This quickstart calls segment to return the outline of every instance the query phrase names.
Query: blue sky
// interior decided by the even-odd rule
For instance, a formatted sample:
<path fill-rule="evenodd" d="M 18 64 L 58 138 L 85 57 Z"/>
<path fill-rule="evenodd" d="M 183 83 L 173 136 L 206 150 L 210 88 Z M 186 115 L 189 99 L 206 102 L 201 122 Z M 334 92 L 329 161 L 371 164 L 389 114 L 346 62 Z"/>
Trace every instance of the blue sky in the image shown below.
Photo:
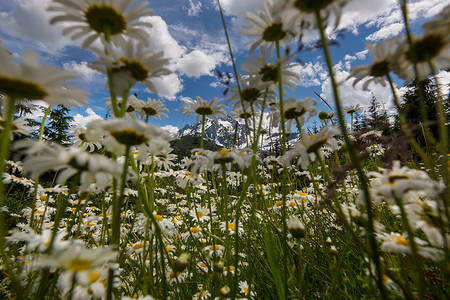
<path fill-rule="evenodd" d="M 154 15 L 145 18 L 154 25 L 150 30 L 150 49 L 165 51 L 165 55 L 171 59 L 171 67 L 174 73 L 154 81 L 160 95 L 153 95 L 142 85 L 137 86 L 131 91 L 137 93 L 139 99 L 145 100 L 149 97 L 163 100 L 170 111 L 169 118 L 155 123 L 164 126 L 180 128 L 195 121 L 194 117 L 185 117 L 179 112 L 183 97 L 201 97 L 208 100 L 215 96 L 222 97 L 225 87 L 221 85 L 214 70 L 233 72 L 224 33 L 216 0 L 153 0 L 147 5 L 154 10 Z M 96 59 L 92 52 L 79 50 L 80 41 L 72 41 L 60 34 L 64 24 L 49 25 L 47 21 L 50 15 L 45 9 L 51 0 L 0 0 L 0 38 L 5 46 L 19 60 L 25 50 L 32 49 L 41 53 L 42 64 L 54 64 L 63 68 L 75 70 L 81 73 L 81 84 L 90 92 L 88 108 L 71 109 L 77 123 L 84 125 L 91 119 L 106 115 L 104 98 L 108 96 L 103 75 L 89 68 L 88 63 Z M 339 27 L 344 36 L 338 38 L 340 45 L 332 48 L 333 59 L 338 80 L 342 82 L 340 87 L 345 105 L 354 105 L 359 103 L 366 108 L 373 94 L 390 108 L 391 98 L 389 89 L 378 85 L 371 85 L 369 91 L 363 91 L 361 85 L 353 90 L 352 81 L 344 81 L 351 67 L 361 64 L 370 64 L 372 60 L 365 47 L 366 42 L 374 43 L 398 35 L 403 29 L 402 20 L 398 6 L 398 0 L 350 0 L 345 9 Z M 309 96 L 316 98 L 314 91 L 318 93 L 332 104 L 333 102 L 325 63 L 320 49 L 313 51 L 304 50 L 297 56 L 304 64 L 295 68 L 302 78 L 294 96 L 301 98 Z M 247 23 L 244 12 L 263 7 L 263 0 L 221 0 L 238 66 L 248 58 L 248 47 L 246 43 L 252 39 L 238 34 Z M 410 15 L 413 32 L 420 34 L 422 24 L 441 11 L 446 5 L 450 4 L 450 0 L 416 0 L 409 3 Z M 313 32 L 305 35 L 304 41 L 308 44 L 317 40 L 317 34 Z M 450 82 L 450 73 L 441 72 L 442 82 Z M 328 110 L 323 104 L 319 103 L 318 110 Z M 400 90 L 404 83 L 397 79 L 397 86 Z"/>

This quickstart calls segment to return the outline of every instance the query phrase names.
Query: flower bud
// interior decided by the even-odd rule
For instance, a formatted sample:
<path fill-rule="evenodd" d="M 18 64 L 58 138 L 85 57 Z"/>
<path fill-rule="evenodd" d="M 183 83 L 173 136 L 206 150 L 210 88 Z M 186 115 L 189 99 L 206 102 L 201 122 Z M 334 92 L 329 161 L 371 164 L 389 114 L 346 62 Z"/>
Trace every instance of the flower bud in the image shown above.
<path fill-rule="evenodd" d="M 223 273 L 224 267 L 224 263 L 221 261 L 217 262 L 216 261 L 213 265 L 213 268 L 215 272 L 219 273 Z"/>
<path fill-rule="evenodd" d="M 296 218 L 294 218 L 287 221 L 287 226 L 289 231 L 295 239 L 296 238 L 302 238 L 306 235 L 306 231 L 305 227 L 302 222 L 301 222 Z"/>
<path fill-rule="evenodd" d="M 224 297 L 228 297 L 229 294 L 231 290 L 230 289 L 228 286 L 223 286 L 220 290 L 220 294 Z"/>
<path fill-rule="evenodd" d="M 173 266 L 173 270 L 176 272 L 182 272 L 188 266 L 189 262 L 189 254 L 185 253 L 184 253 L 180 255 L 180 256 L 176 261 L 175 259 Z"/>
<path fill-rule="evenodd" d="M 334 245 L 331 245 L 329 251 L 330 254 L 337 254 L 338 252 L 338 251 Z"/>
<path fill-rule="evenodd" d="M 328 119 L 329 115 L 328 113 L 324 111 L 320 111 L 318 116 L 320 116 L 318 117 L 322 120 Z"/>

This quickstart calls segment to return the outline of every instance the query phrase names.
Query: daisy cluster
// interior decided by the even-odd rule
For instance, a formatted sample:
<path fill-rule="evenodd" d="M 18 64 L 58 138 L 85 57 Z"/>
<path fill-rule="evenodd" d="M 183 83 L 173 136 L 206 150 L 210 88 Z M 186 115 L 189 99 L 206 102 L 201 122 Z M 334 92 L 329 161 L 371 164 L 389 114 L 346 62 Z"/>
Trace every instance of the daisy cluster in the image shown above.
<path fill-rule="evenodd" d="M 353 132 L 353 116 L 361 106 L 341 108 L 337 86 L 335 90 L 336 113 L 319 113 L 322 127 L 313 134 L 304 128 L 307 121 L 317 115 L 317 99 L 288 97 L 288 90 L 294 90 L 300 79 L 294 70 L 296 55 L 290 50 L 306 31 L 320 30 L 325 55 L 329 59 L 325 30 L 335 30 L 347 0 L 264 0 L 264 9 L 246 13 L 249 23 L 241 33 L 251 37 L 249 57 L 229 87 L 226 101 L 232 104 L 232 115 L 246 124 L 246 146 L 212 150 L 203 148 L 205 119 L 226 117 L 225 104 L 217 96 L 210 100 L 185 98 L 181 111 L 186 115 L 194 115 L 202 124 L 201 144 L 186 157 L 176 157 L 171 146 L 172 135 L 150 121 L 168 116 L 164 102 L 153 99 L 141 100 L 129 92 L 138 82 L 158 94 L 152 79 L 172 73 L 163 51 L 155 53 L 147 49 L 148 33 L 143 28 L 153 26 L 142 18 L 153 13 L 145 1 L 123 0 L 52 0 L 48 10 L 54 13 L 49 23 L 65 22 L 63 34 L 82 41 L 82 47 L 90 50 L 98 57 L 89 67 L 106 74 L 110 97 L 107 105 L 112 112 L 111 118 L 91 121 L 86 128 L 72 128 L 70 146 L 43 141 L 44 118 L 38 140 L 16 138 L 29 133 L 29 129 L 20 118 L 14 118 L 14 105 L 26 105 L 32 100 L 42 100 L 51 105 L 75 106 L 86 104 L 86 93 L 71 84 L 77 74 L 50 66 L 42 66 L 36 53 L 28 51 L 18 65 L 0 44 L 0 89 L 2 96 L 0 163 L 2 178 L 0 185 L 0 239 L 1 263 L 0 292 L 3 297 L 22 299 L 224 299 L 300 298 L 310 294 L 320 298 L 378 296 L 445 298 L 446 289 L 439 286 L 439 278 L 448 268 L 449 234 L 449 169 L 445 123 L 439 127 L 442 132 L 435 165 L 418 168 L 387 156 L 396 151 L 395 144 L 384 143 L 381 131 Z M 349 72 L 355 83 L 365 80 L 364 86 L 391 83 L 391 71 L 406 80 L 424 79 L 449 66 L 449 6 L 434 19 L 424 24 L 422 38 L 410 34 L 367 46 L 375 61 L 372 65 L 355 67 Z M 264 118 L 268 113 L 272 129 L 278 126 L 280 134 L 269 153 L 258 147 L 265 133 Z M 285 141 L 294 126 L 301 137 L 292 143 Z M 343 117 L 344 112 L 352 117 L 351 125 Z"/>

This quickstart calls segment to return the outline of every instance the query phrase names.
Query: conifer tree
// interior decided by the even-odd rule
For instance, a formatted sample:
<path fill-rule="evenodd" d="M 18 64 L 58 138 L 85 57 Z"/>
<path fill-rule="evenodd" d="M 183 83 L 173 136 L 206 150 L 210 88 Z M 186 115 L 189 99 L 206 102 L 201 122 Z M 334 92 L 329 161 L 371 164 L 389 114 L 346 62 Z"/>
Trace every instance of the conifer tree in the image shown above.
<path fill-rule="evenodd" d="M 49 114 L 48 120 L 48 124 L 44 127 L 44 135 L 47 140 L 64 145 L 68 144 L 69 140 L 68 135 L 68 131 L 70 127 L 70 122 L 74 121 L 72 116 L 68 116 L 70 109 L 61 105 L 59 105 L 53 108 L 52 108 Z"/>

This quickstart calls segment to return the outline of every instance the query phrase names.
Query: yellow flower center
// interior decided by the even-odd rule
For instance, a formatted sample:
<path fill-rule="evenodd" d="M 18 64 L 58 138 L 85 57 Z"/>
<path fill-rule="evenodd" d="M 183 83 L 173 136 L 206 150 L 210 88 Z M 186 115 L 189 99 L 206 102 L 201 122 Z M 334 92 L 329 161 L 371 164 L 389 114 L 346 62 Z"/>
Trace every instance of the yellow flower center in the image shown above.
<path fill-rule="evenodd" d="M 17 78 L 9 78 L 0 75 L 0 91 L 8 95 L 13 95 L 17 97 L 17 98 L 21 98 L 29 100 L 43 100 L 48 94 L 43 87 L 36 83 L 27 81 Z"/>
<path fill-rule="evenodd" d="M 298 8 L 299 10 L 310 13 L 314 12 L 317 9 L 321 10 L 320 9 L 324 8 L 336 0 L 299 0 L 295 1 L 294 6 Z"/>
<path fill-rule="evenodd" d="M 91 284 L 95 282 L 100 278 L 101 274 L 102 273 L 97 272 L 93 272 L 89 274 L 88 277 L 89 281 Z"/>
<path fill-rule="evenodd" d="M 296 191 L 297 195 L 304 196 L 308 196 L 308 194 L 303 192 L 297 192 Z"/>
<path fill-rule="evenodd" d="M 278 82 L 278 70 L 277 66 L 264 65 L 261 69 L 260 68 L 259 74 L 262 75 L 262 79 L 260 79 L 264 82 L 272 81 L 276 83 Z"/>
<path fill-rule="evenodd" d="M 272 24 L 265 28 L 262 35 L 262 39 L 268 42 L 280 41 L 281 40 L 287 36 L 287 32 L 283 31 L 282 28 L 282 24 L 280 23 L 272 23 Z"/>
<path fill-rule="evenodd" d="M 207 115 L 212 115 L 213 113 L 213 109 L 211 107 L 207 106 L 199 106 L 199 107 L 195 109 L 195 112 L 200 115 L 206 116 Z"/>
<path fill-rule="evenodd" d="M 110 133 L 119 143 L 130 146 L 143 144 L 144 143 L 148 142 L 148 137 L 142 134 L 135 131 L 130 127 L 128 127 L 124 130 L 111 131 Z"/>
<path fill-rule="evenodd" d="M 202 297 L 206 296 L 206 292 L 204 291 L 202 291 L 198 293 L 197 296 L 198 297 Z"/>
<path fill-rule="evenodd" d="M 200 232 L 200 229 L 197 227 L 193 227 L 189 230 L 193 233 L 197 233 Z"/>
<path fill-rule="evenodd" d="M 163 221 L 163 217 L 160 215 L 156 214 L 152 215 L 154 216 L 155 220 L 159 221 Z"/>
<path fill-rule="evenodd" d="M 113 72 L 118 72 L 127 71 L 131 72 L 132 77 L 137 81 L 142 81 L 146 80 L 149 76 L 149 71 L 146 66 L 145 66 L 140 62 L 134 59 L 134 58 L 130 61 L 123 57 L 118 60 L 125 65 L 113 69 Z"/>
<path fill-rule="evenodd" d="M 403 246 L 408 247 L 409 245 L 410 244 L 408 240 L 404 239 L 402 236 L 398 236 L 395 243 L 396 245 L 400 245 Z"/>
<path fill-rule="evenodd" d="M 144 245 L 143 243 L 138 243 L 134 244 L 132 248 L 135 250 L 141 249 L 145 246 Z"/>
<path fill-rule="evenodd" d="M 151 107 L 142 107 L 142 109 L 145 113 L 145 114 L 149 116 L 153 116 L 157 114 L 157 110 Z"/>
<path fill-rule="evenodd" d="M 372 64 L 369 72 L 371 76 L 378 77 L 383 77 L 389 74 L 390 70 L 389 67 L 389 63 L 387 59 L 386 59 L 382 61 L 377 61 L 373 63 Z"/>
<path fill-rule="evenodd" d="M 438 56 L 439 54 L 446 44 L 443 37 L 438 34 L 431 34 L 424 37 L 413 42 L 414 46 L 416 50 L 415 53 L 415 57 L 413 58 L 411 51 L 407 51 L 406 55 L 409 61 L 419 63 L 424 63 Z"/>
<path fill-rule="evenodd" d="M 228 228 L 233 231 L 237 230 L 236 229 L 236 226 L 233 224 L 228 224 Z"/>
<path fill-rule="evenodd" d="M 72 271 L 73 272 L 78 272 L 85 271 L 90 269 L 92 265 L 92 261 L 87 259 L 84 259 L 76 258 L 71 260 L 70 260 L 68 264 L 68 270 Z"/>
<path fill-rule="evenodd" d="M 242 92 L 242 99 L 245 101 L 252 102 L 256 100 L 261 96 L 261 92 L 259 89 L 255 88 L 245 88 Z M 239 117 L 244 118 L 249 117 L 252 115 L 248 112 L 240 114 Z"/>
<path fill-rule="evenodd" d="M 85 19 L 91 29 L 92 29 L 99 33 L 108 33 L 114 35 L 122 33 L 126 28 L 126 20 L 124 16 L 113 6 L 101 4 L 99 5 L 93 5 L 88 8 L 85 13 Z"/>

